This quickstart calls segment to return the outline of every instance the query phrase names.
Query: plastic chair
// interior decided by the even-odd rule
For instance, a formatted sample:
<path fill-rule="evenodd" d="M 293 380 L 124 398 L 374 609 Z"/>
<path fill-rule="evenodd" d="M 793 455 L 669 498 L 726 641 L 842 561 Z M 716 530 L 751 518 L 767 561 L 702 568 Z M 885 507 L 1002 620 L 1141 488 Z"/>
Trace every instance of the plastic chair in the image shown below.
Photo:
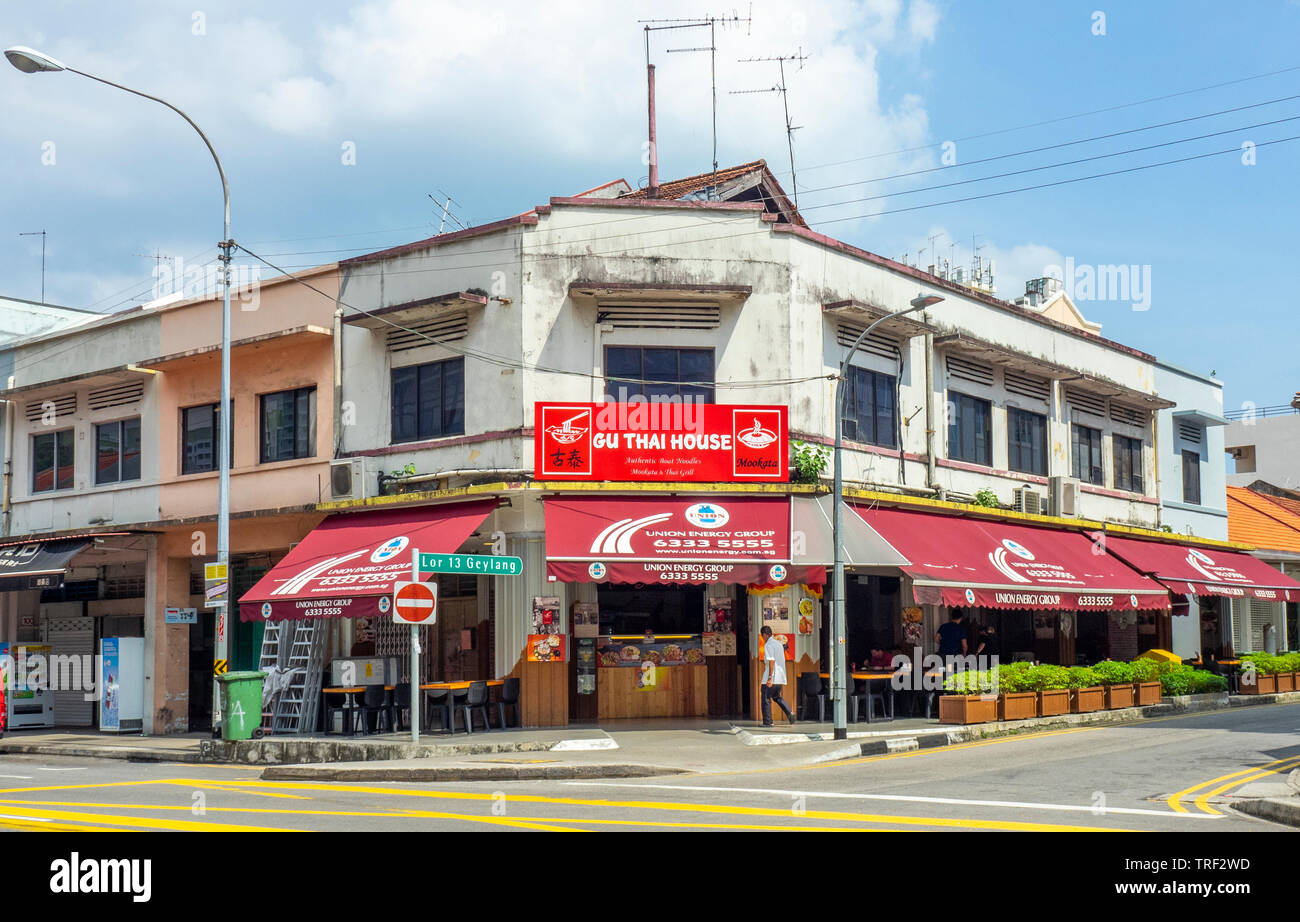
<path fill-rule="evenodd" d="M 362 733 L 367 734 L 371 732 L 369 719 L 371 714 L 375 715 L 375 732 L 379 732 L 381 726 L 388 725 L 391 714 L 387 690 L 381 685 L 365 686 L 362 698 L 357 707 Z"/>
<path fill-rule="evenodd" d="M 867 681 L 849 678 L 848 681 L 846 698 L 847 718 L 849 722 L 857 722 L 867 710 Z"/>
<path fill-rule="evenodd" d="M 888 683 L 878 683 L 873 691 L 872 683 L 867 682 L 864 690 L 866 699 L 866 722 L 872 722 L 875 718 L 875 704 L 878 700 L 880 704 L 880 713 L 883 719 L 891 721 L 894 719 L 893 700 L 893 695 Z"/>
<path fill-rule="evenodd" d="M 391 728 L 395 731 L 404 725 L 409 728 L 410 723 L 409 714 L 411 703 L 411 686 L 409 682 L 397 684 L 392 691 L 389 706 Z M 401 718 L 404 711 L 407 713 L 405 722 Z"/>
<path fill-rule="evenodd" d="M 468 735 L 473 733 L 473 717 L 476 712 L 482 716 L 485 731 L 491 730 L 487 705 L 488 701 L 488 688 L 485 680 L 472 681 L 465 691 L 463 702 L 457 709 L 463 713 L 465 728 Z M 453 713 L 452 722 L 452 731 L 455 732 L 455 716 Z"/>
<path fill-rule="evenodd" d="M 424 705 L 421 716 L 423 725 L 427 729 L 431 727 L 433 714 L 437 713 L 440 719 L 440 727 L 443 732 L 449 732 L 453 721 L 448 689 L 436 689 L 424 691 Z"/>
<path fill-rule="evenodd" d="M 343 713 L 342 733 L 350 735 L 353 731 L 353 717 L 355 710 L 351 700 L 351 695 L 346 692 L 322 692 L 323 704 L 324 730 L 325 734 L 332 733 L 334 713 Z"/>
<path fill-rule="evenodd" d="M 821 676 L 815 673 L 807 672 L 799 675 L 797 679 L 797 698 L 798 720 L 808 720 L 809 709 L 807 704 L 811 701 L 816 701 L 819 722 L 825 722 L 825 713 L 826 697 Z"/>
<path fill-rule="evenodd" d="M 513 708 L 518 726 L 522 726 L 521 713 L 519 704 L 520 690 L 520 679 L 516 677 L 507 677 L 503 682 L 499 699 L 497 703 L 497 708 L 500 721 L 500 727 L 503 729 L 507 728 L 507 707 Z"/>

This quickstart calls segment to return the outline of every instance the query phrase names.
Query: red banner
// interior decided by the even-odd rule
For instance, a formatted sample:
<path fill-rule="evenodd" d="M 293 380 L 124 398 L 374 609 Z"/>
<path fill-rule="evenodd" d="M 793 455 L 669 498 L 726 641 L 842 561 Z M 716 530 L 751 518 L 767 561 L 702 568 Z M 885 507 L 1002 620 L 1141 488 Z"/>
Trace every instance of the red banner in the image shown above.
<path fill-rule="evenodd" d="M 788 478 L 788 428 L 786 407 L 684 403 L 539 403 L 535 404 L 535 474 L 538 479 L 557 480 L 691 482 L 785 482 Z"/>

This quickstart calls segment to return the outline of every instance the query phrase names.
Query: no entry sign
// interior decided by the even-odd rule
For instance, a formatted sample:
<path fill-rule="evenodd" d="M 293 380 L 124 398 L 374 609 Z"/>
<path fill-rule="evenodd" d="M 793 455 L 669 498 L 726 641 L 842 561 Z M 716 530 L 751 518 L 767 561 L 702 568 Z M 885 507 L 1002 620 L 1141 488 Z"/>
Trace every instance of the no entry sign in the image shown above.
<path fill-rule="evenodd" d="M 437 584 L 422 582 L 397 582 L 393 597 L 393 623 L 412 625 L 433 624 L 436 619 Z"/>

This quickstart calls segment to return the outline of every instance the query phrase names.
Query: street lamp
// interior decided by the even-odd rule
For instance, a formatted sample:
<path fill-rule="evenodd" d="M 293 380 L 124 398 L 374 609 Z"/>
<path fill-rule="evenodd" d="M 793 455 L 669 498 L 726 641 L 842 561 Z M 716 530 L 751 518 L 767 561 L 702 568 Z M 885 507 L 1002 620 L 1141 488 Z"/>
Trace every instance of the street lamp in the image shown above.
<path fill-rule="evenodd" d="M 833 506 L 833 541 L 834 547 L 832 617 L 832 633 L 830 646 L 834 739 L 847 739 L 845 647 L 845 583 L 843 551 L 841 540 L 843 517 L 842 425 L 844 406 L 844 385 L 850 363 L 860 345 L 876 326 L 887 320 L 925 309 L 945 299 L 941 296 L 920 294 L 911 300 L 909 308 L 884 315 L 868 325 L 856 339 L 841 362 L 836 380 Z M 927 394 L 925 399 L 930 400 L 933 396 Z"/>
<path fill-rule="evenodd" d="M 227 179 L 219 157 L 207 136 L 185 112 L 167 101 L 76 69 L 31 48 L 16 46 L 5 50 L 4 55 L 16 69 L 26 74 L 67 71 L 161 104 L 180 115 L 200 136 L 212 156 L 221 179 L 224 214 L 223 237 L 218 246 L 221 252 L 223 297 L 221 343 L 221 395 L 219 407 L 219 498 L 217 544 L 217 563 L 225 568 L 229 594 L 229 490 L 231 427 L 230 408 L 230 388 L 231 262 L 235 245 L 230 234 L 230 203 Z M 227 594 L 227 601 L 219 607 L 214 656 L 218 660 L 227 660 L 229 598 Z M 213 728 L 215 733 L 221 722 L 219 691 L 214 682 L 213 697 Z"/>

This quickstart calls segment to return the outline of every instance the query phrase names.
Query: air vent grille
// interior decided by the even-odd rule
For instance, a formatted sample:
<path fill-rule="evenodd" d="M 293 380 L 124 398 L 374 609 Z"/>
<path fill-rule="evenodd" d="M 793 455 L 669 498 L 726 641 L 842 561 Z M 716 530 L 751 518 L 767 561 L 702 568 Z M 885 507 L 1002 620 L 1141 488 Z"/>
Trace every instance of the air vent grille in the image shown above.
<path fill-rule="evenodd" d="M 953 355 L 947 355 L 946 360 L 947 373 L 949 377 L 987 386 L 992 386 L 994 377 L 992 365 Z"/>
<path fill-rule="evenodd" d="M 464 339 L 468 332 L 468 312 L 460 311 L 441 315 L 433 319 L 409 325 L 409 330 L 394 330 L 388 334 L 387 347 L 390 352 L 399 352 L 431 345 Z"/>
<path fill-rule="evenodd" d="M 899 349 L 896 339 L 874 332 L 861 342 L 858 348 L 859 351 L 891 359 L 897 359 L 899 355 Z M 853 344 L 866 328 L 866 326 L 849 322 L 839 322 L 836 329 L 837 343 L 844 348 L 851 348 Z"/>
<path fill-rule="evenodd" d="M 47 408 L 53 407 L 54 418 L 61 418 L 75 413 L 77 408 L 77 393 L 71 393 L 44 400 L 29 401 L 25 406 L 25 417 L 28 422 L 40 422 L 47 412 Z"/>
<path fill-rule="evenodd" d="M 88 405 L 90 410 L 100 410 L 132 404 L 138 402 L 142 398 L 144 385 L 142 380 L 102 388 L 92 391 L 88 395 Z"/>
<path fill-rule="evenodd" d="M 1202 440 L 1202 428 L 1192 423 L 1181 422 L 1178 426 L 1178 431 L 1179 437 L 1184 441 L 1196 445 L 1200 445 Z"/>
<path fill-rule="evenodd" d="M 1047 379 L 1043 379 L 1013 371 L 1008 369 L 1004 371 L 1004 381 L 1006 390 L 1010 393 L 1045 402 L 1049 401 L 1050 383 Z"/>
<path fill-rule="evenodd" d="M 617 329 L 646 328 L 689 329 L 714 329 L 720 325 L 720 306 L 716 303 L 682 302 L 630 302 L 620 301 L 616 303 L 603 303 L 598 306 L 598 313 L 602 323 L 610 324 Z"/>
<path fill-rule="evenodd" d="M 1141 410 L 1112 402 L 1109 407 L 1111 421 L 1136 426 L 1143 426 L 1146 421 L 1146 413 Z"/>
<path fill-rule="evenodd" d="M 1074 409 L 1104 418 L 1106 414 L 1106 399 L 1101 396 L 1071 388 L 1067 388 L 1066 395 L 1068 401 Z"/>

